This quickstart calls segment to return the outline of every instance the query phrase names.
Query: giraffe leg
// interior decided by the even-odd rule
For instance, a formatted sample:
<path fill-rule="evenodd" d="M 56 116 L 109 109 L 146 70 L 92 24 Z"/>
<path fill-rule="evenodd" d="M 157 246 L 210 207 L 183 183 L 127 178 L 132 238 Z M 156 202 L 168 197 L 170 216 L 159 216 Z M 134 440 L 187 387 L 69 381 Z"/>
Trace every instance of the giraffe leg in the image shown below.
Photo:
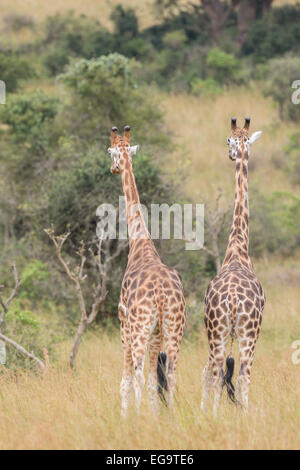
<path fill-rule="evenodd" d="M 157 391 L 158 387 L 157 374 L 157 366 L 158 356 L 160 349 L 161 339 L 159 329 L 157 328 L 150 338 L 149 345 L 149 365 L 148 388 L 148 396 L 151 404 L 152 410 L 156 415 L 158 411 L 158 395 Z"/>
<path fill-rule="evenodd" d="M 130 345 L 124 348 L 124 368 L 121 382 L 120 386 L 121 402 L 122 400 L 121 409 L 121 413 L 122 417 L 126 417 L 130 401 L 133 384 L 133 373 L 132 375 L 133 364 Z"/>
<path fill-rule="evenodd" d="M 212 366 L 212 386 L 214 390 L 213 414 L 216 419 L 217 413 L 219 406 L 222 394 L 224 373 L 223 368 L 226 352 L 225 343 L 221 343 L 216 346 L 214 350 L 214 354 L 211 358 Z"/>
<path fill-rule="evenodd" d="M 124 362 L 123 373 L 121 382 L 120 386 L 121 402 L 121 413 L 122 417 L 125 417 L 127 413 L 133 387 L 133 365 L 129 335 L 129 330 L 127 326 L 125 320 L 121 324 L 121 336 L 123 348 L 124 356 Z"/>
<path fill-rule="evenodd" d="M 136 409 L 137 413 L 139 413 L 142 396 L 143 389 L 145 384 L 144 371 L 143 373 L 144 368 L 145 356 L 145 348 L 142 353 L 140 350 L 137 354 L 134 350 L 133 353 L 134 376 L 133 384 L 135 395 L 135 401 Z"/>
<path fill-rule="evenodd" d="M 176 370 L 177 366 L 178 356 L 182 335 L 181 335 L 175 340 L 175 336 L 172 336 L 172 341 L 166 340 L 165 345 L 166 343 L 167 364 L 166 362 L 166 372 L 168 387 L 168 396 L 167 400 L 169 408 L 172 410 L 174 402 L 174 394 L 176 383 Z"/>
<path fill-rule="evenodd" d="M 236 397 L 237 399 L 243 407 L 244 411 L 247 412 L 248 408 L 248 396 L 250 385 L 250 377 L 254 354 L 254 350 L 256 341 L 254 340 L 249 341 L 249 340 L 245 340 L 240 341 L 239 354 L 239 373 L 236 386 Z M 240 345 L 243 344 L 243 346 Z"/>
<path fill-rule="evenodd" d="M 135 326 L 135 330 L 131 331 L 131 338 L 134 338 L 131 345 L 134 373 L 133 388 L 134 386 L 135 398 L 136 410 L 139 414 L 140 405 L 142 397 L 142 392 L 145 384 L 144 371 L 144 366 L 146 350 L 150 337 L 151 323 L 150 319 L 145 323 L 141 323 Z M 147 310 L 145 313 L 148 314 Z M 143 313 L 141 310 L 141 314 Z"/>
<path fill-rule="evenodd" d="M 201 409 L 206 412 L 207 407 L 207 403 L 209 399 L 211 389 L 212 385 L 212 377 L 213 379 L 212 370 L 212 364 L 210 360 L 209 358 L 206 365 L 204 368 L 202 375 L 202 392 Z"/>

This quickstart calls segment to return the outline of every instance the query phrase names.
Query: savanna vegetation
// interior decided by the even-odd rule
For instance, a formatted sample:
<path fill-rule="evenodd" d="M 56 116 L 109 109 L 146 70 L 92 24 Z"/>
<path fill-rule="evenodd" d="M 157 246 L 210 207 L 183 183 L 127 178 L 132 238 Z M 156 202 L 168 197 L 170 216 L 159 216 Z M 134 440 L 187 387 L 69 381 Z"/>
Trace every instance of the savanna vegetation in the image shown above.
<path fill-rule="evenodd" d="M 47 350 L 49 365 L 45 373 L 37 372 L 37 364 L 11 345 L 7 345 L 5 364 L 0 364 L 0 448 L 299 448 L 299 367 L 291 362 L 292 342 L 300 338 L 299 287 L 300 197 L 300 105 L 291 103 L 292 83 L 300 78 L 300 3 L 295 1 L 243 0 L 239 2 L 155 0 L 146 4 L 132 0 L 126 2 L 66 1 L 49 3 L 31 2 L 31 9 L 18 2 L 1 4 L 0 79 L 6 82 L 6 105 L 0 105 L 0 273 L 1 297 L 5 302 L 16 284 L 11 267 L 15 261 L 21 284 L 0 326 L 0 332 L 43 359 Z M 57 259 L 54 246 L 44 230 L 52 227 L 56 234 L 71 233 L 64 245 L 64 257 L 72 268 L 79 263 L 78 251 L 83 240 L 87 252 L 96 242 L 97 207 L 103 202 L 118 205 L 122 189 L 120 178 L 111 176 L 108 152 L 110 127 L 131 124 L 133 142 L 141 146 L 134 160 L 134 170 L 142 203 L 205 203 L 208 212 L 213 214 L 217 203 L 224 218 L 218 237 L 220 260 L 224 254 L 230 226 L 234 196 L 234 166 L 228 158 L 226 139 L 229 133 L 230 117 L 236 115 L 240 120 L 251 115 L 251 130 L 263 130 L 263 136 L 252 150 L 249 166 L 250 230 L 250 253 L 266 291 L 267 303 L 253 370 L 249 417 L 242 416 L 225 401 L 218 423 L 200 413 L 201 372 L 206 360 L 207 346 L 203 325 L 203 297 L 205 288 L 216 272 L 216 260 L 212 254 L 209 219 L 206 219 L 205 242 L 206 250 L 186 251 L 181 240 L 158 240 L 156 244 L 163 261 L 177 268 L 183 279 L 188 309 L 186 332 L 179 364 L 176 409 L 172 417 L 163 410 L 159 423 L 153 420 L 146 399 L 141 417 L 119 424 L 119 386 L 122 364 L 122 353 L 118 330 L 117 305 L 122 277 L 127 262 L 127 246 L 122 248 L 107 272 L 107 295 L 94 322 L 84 337 L 74 371 L 68 369 L 68 357 L 80 315 L 76 290 Z M 84 269 L 88 281 L 81 284 L 88 310 L 100 273 L 88 259 Z"/>

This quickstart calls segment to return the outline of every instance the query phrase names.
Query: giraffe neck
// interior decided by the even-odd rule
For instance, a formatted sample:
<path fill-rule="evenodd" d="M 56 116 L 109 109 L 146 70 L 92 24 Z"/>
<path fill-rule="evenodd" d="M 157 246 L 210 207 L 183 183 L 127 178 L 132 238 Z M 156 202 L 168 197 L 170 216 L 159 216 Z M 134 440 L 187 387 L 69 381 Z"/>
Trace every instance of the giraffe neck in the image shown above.
<path fill-rule="evenodd" d="M 239 262 L 252 269 L 252 264 L 248 254 L 249 244 L 249 215 L 248 192 L 248 155 L 247 150 L 242 149 L 237 157 L 236 162 L 235 187 L 235 200 L 232 225 L 224 260 L 222 267 L 223 267 L 235 261 Z"/>
<path fill-rule="evenodd" d="M 130 255 L 134 250 L 137 245 L 137 241 L 142 240 L 146 243 L 151 252 L 158 256 L 157 252 L 146 225 L 141 206 L 138 192 L 136 184 L 131 161 L 128 159 L 122 174 L 122 184 L 126 202 L 126 214 L 128 227 Z"/>

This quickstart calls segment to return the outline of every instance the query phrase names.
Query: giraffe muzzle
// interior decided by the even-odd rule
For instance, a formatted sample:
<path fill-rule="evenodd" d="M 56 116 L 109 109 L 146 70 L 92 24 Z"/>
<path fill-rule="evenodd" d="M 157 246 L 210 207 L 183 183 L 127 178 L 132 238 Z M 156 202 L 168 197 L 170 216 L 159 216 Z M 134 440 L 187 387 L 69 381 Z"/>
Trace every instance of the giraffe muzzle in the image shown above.
<path fill-rule="evenodd" d="M 111 167 L 110 170 L 112 174 L 118 174 L 120 173 L 120 169 L 117 167 Z"/>

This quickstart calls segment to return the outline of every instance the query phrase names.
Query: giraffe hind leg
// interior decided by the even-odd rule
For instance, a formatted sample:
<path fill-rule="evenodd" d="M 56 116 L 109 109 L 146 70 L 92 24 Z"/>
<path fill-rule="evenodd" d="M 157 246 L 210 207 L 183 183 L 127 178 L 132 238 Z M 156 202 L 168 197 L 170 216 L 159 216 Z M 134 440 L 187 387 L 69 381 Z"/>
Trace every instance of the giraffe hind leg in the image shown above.
<path fill-rule="evenodd" d="M 211 358 L 212 364 L 212 385 L 214 392 L 213 414 L 216 419 L 221 398 L 224 381 L 224 375 L 223 366 L 225 358 L 226 352 L 226 343 L 219 343 L 215 349 L 214 354 Z"/>
<path fill-rule="evenodd" d="M 157 390 L 158 386 L 157 373 L 157 363 L 160 350 L 161 341 L 161 337 L 159 329 L 157 325 L 149 340 L 149 365 L 148 388 L 148 395 L 152 410 L 156 415 L 158 411 L 158 397 Z"/>
<path fill-rule="evenodd" d="M 130 345 L 126 345 L 124 348 L 124 366 L 122 378 L 120 386 L 121 402 L 121 416 L 126 417 L 128 409 L 130 402 L 133 386 L 133 364 Z"/>
<path fill-rule="evenodd" d="M 246 340 L 247 346 L 239 347 L 239 372 L 236 387 L 236 396 L 238 401 L 242 406 L 246 413 L 248 409 L 248 397 L 250 385 L 250 377 L 253 360 L 254 354 L 255 341 L 253 339 L 252 341 Z"/>
<path fill-rule="evenodd" d="M 176 371 L 179 351 L 182 335 L 178 336 L 175 340 L 175 336 L 171 335 L 172 340 L 170 341 L 166 340 L 165 345 L 166 343 L 166 354 L 167 358 L 166 363 L 166 372 L 168 392 L 167 397 L 167 403 L 171 410 L 173 408 L 174 400 L 174 395 L 176 383 Z"/>
<path fill-rule="evenodd" d="M 136 327 L 134 334 L 134 340 L 131 344 L 132 357 L 133 363 L 134 373 L 133 388 L 134 386 L 135 397 L 136 411 L 139 412 L 142 396 L 143 389 L 145 384 L 144 369 L 145 358 L 147 346 L 149 342 L 150 338 L 151 331 L 153 326 L 153 320 L 148 319 L 145 323 L 139 323 Z M 148 314 L 148 310 L 144 313 Z"/>
<path fill-rule="evenodd" d="M 212 386 L 212 381 L 213 377 L 212 372 L 212 364 L 209 358 L 203 370 L 202 377 L 202 393 L 201 408 L 204 412 L 205 411 L 207 410 L 207 404 L 209 400 L 211 390 Z"/>

